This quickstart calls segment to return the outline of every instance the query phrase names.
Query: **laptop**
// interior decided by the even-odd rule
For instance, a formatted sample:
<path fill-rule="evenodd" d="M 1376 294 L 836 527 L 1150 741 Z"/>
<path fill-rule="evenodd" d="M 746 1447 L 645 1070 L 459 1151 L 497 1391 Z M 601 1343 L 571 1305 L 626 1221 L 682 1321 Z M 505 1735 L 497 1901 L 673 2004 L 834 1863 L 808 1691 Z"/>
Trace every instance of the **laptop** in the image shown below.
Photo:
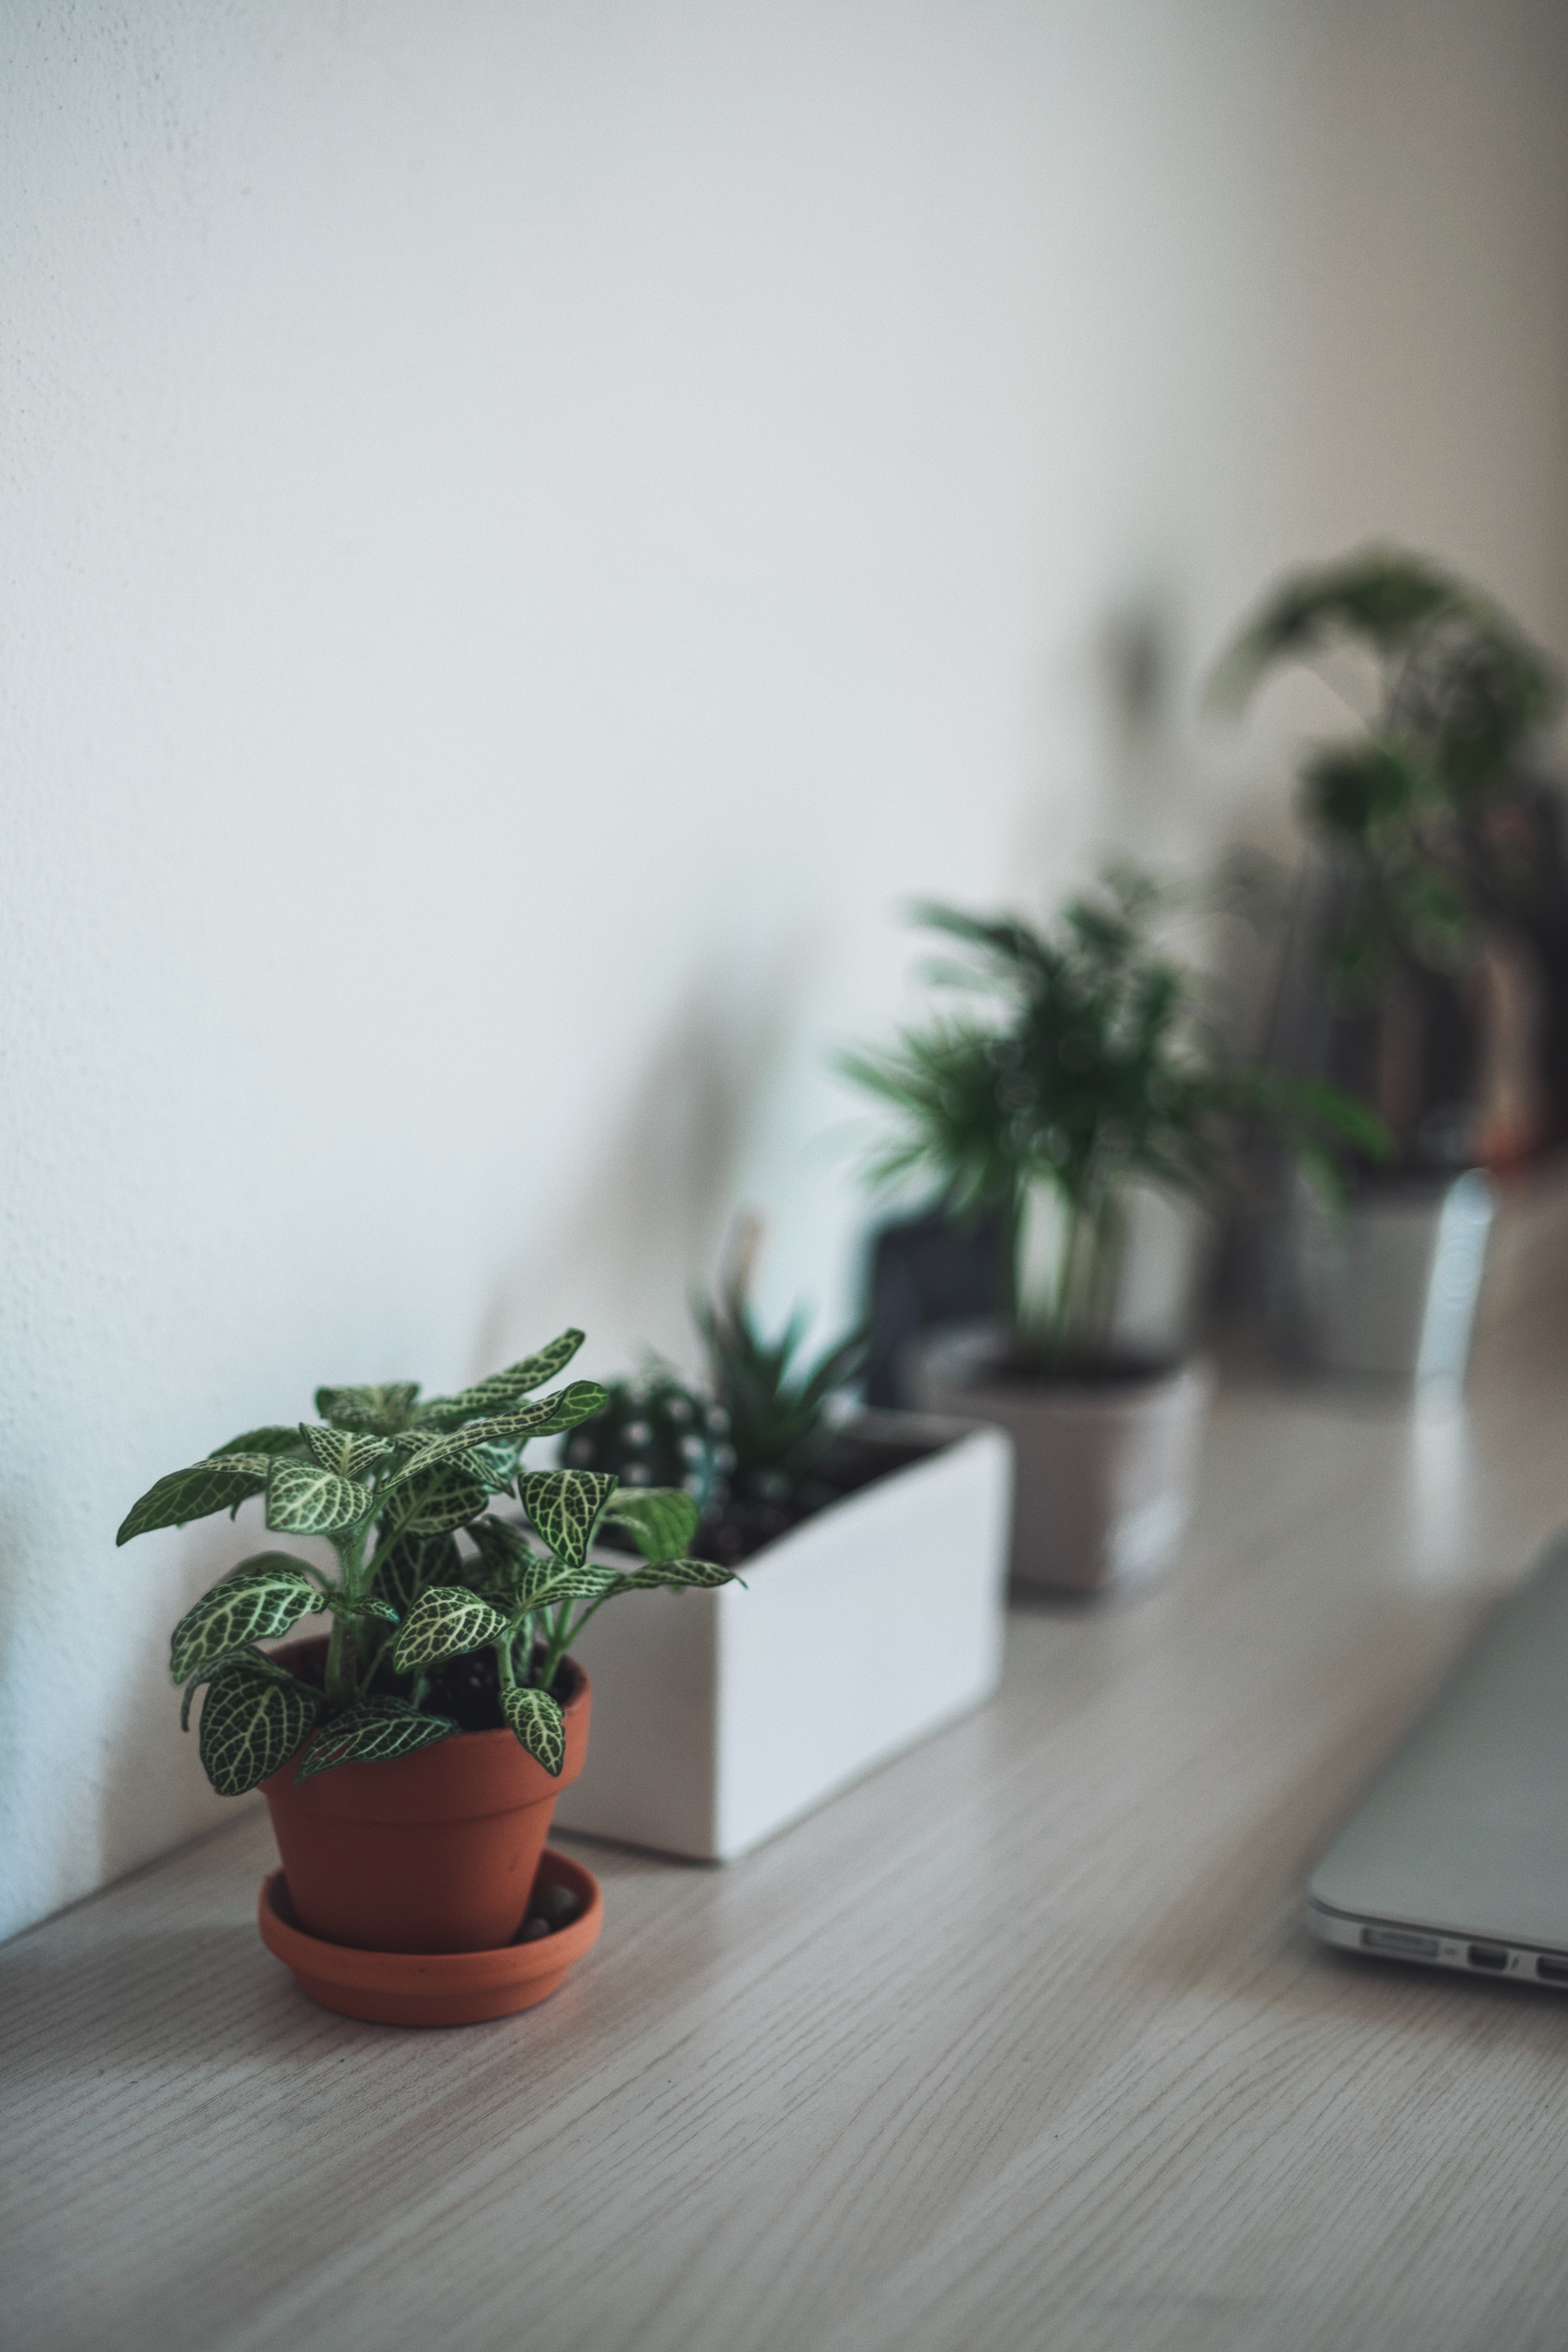
<path fill-rule="evenodd" d="M 1568 1534 L 1555 1539 L 1531 1575 L 1496 1613 L 1309 1881 L 1307 1916 L 1312 1931 L 1328 1944 L 1370 1955 L 1568 1990 Z"/>

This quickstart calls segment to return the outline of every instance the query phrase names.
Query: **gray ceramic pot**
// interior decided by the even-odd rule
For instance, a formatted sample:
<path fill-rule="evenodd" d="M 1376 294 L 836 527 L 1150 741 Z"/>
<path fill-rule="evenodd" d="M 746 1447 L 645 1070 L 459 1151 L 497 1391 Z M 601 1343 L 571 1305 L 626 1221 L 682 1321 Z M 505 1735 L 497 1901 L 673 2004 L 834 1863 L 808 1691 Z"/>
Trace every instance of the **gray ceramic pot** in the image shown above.
<path fill-rule="evenodd" d="M 1213 1370 L 1196 1358 L 1145 1378 L 1098 1382 L 1030 1381 L 999 1372 L 1007 1342 L 1000 1327 L 983 1325 L 939 1328 L 914 1345 L 904 1368 L 911 1402 L 921 1409 L 988 1421 L 1006 1429 L 1016 1444 L 1016 1478 L 1010 1574 L 1017 1586 L 1076 1593 L 1145 1585 L 1174 1563 L 1190 1517 L 1203 1435 L 1214 1390 Z"/>
<path fill-rule="evenodd" d="M 1274 1331 L 1289 1354 L 1315 1370 L 1409 1385 L 1456 1387 L 1464 1380 L 1494 1213 L 1493 1191 L 1485 1175 L 1471 1170 L 1452 1180 L 1370 1187 L 1338 1213 L 1326 1210 L 1302 1178 L 1295 1178 L 1278 1237 L 1279 1255 L 1271 1284 Z"/>

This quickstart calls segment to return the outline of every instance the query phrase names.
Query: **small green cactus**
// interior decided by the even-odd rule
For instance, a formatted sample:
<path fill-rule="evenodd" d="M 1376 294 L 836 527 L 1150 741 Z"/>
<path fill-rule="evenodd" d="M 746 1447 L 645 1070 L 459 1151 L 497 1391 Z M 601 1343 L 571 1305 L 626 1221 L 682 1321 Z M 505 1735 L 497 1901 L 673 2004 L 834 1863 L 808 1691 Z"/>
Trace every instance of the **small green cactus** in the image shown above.
<path fill-rule="evenodd" d="M 734 1463 L 728 1417 L 721 1406 L 683 1383 L 668 1367 L 654 1364 L 642 1374 L 607 1383 L 608 1400 L 602 1411 L 573 1431 L 563 1457 L 567 1467 L 611 1472 L 626 1486 L 679 1487 L 693 1496 L 704 1515 L 722 1508 Z"/>

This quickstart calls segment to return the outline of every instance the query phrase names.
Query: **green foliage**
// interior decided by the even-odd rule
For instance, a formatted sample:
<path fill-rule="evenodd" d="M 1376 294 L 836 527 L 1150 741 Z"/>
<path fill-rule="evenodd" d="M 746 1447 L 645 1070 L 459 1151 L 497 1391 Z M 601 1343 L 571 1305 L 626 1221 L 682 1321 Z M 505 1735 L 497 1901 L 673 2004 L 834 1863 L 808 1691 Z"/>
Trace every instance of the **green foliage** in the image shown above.
<path fill-rule="evenodd" d="M 547 1692 L 535 1688 L 513 1685 L 503 1692 L 502 1704 L 506 1719 L 521 1745 L 552 1777 L 558 1778 L 563 1766 L 565 1740 L 563 1715 L 560 1706 Z"/>
<path fill-rule="evenodd" d="M 1230 1066 L 1203 1012 L 1192 975 L 1157 951 L 1150 937 L 1163 896 L 1147 877 L 1127 869 L 1108 874 L 1099 893 L 1071 900 L 1049 933 L 1015 919 L 984 919 L 937 906 L 920 909 L 919 920 L 961 945 L 965 960 L 938 967 L 936 980 L 965 991 L 972 1002 L 879 1053 L 842 1056 L 843 1072 L 895 1113 L 894 1129 L 868 1161 L 874 1183 L 934 1179 L 949 1209 L 970 1218 L 1001 1210 L 1015 1237 L 1013 1309 L 1020 1332 L 1050 1360 L 1103 1345 L 1127 1188 L 1142 1180 L 1179 1195 L 1212 1196 L 1224 1175 L 1226 1147 L 1238 1119 L 1259 1122 L 1290 1149 L 1327 1168 L 1331 1145 L 1343 1139 L 1376 1154 L 1384 1147 L 1380 1123 L 1332 1090 Z M 1063 1230 L 1048 1291 L 1033 1288 L 1024 1269 L 1026 1214 L 1037 1194 L 1056 1199 Z"/>
<path fill-rule="evenodd" d="M 524 1475 L 518 1488 L 525 1512 L 547 1546 L 563 1566 L 579 1567 L 584 1561 L 595 1525 L 617 1484 L 610 1474 L 568 1469 Z"/>
<path fill-rule="evenodd" d="M 294 1678 L 261 1670 L 248 1662 L 237 1660 L 214 1675 L 204 1704 L 199 1739 L 201 1759 L 213 1788 L 221 1795 L 243 1795 L 282 1767 L 295 1754 L 316 1719 L 317 1695 Z"/>
<path fill-rule="evenodd" d="M 227 1454 L 219 1460 L 205 1462 L 164 1475 L 134 1505 L 117 1532 L 116 1543 L 121 1545 L 139 1535 L 165 1527 L 180 1526 L 226 1508 L 237 1511 L 238 1505 L 266 1488 L 273 1460 L 265 1454 Z"/>
<path fill-rule="evenodd" d="M 646 1560 L 668 1560 L 684 1553 L 696 1534 L 700 1512 L 696 1498 L 680 1488 L 647 1488 L 616 1492 L 605 1508 L 604 1518 L 626 1529 Z"/>
<path fill-rule="evenodd" d="M 1369 727 L 1309 754 L 1302 770 L 1302 808 L 1307 826 L 1346 870 L 1345 906 L 1329 946 L 1329 978 L 1346 1006 L 1364 1010 L 1378 1003 L 1402 961 L 1453 973 L 1468 961 L 1479 940 L 1479 917 L 1468 888 L 1460 827 L 1503 782 L 1556 712 L 1561 688 L 1553 668 L 1506 615 L 1471 586 L 1400 551 L 1372 547 L 1323 569 L 1298 572 L 1278 588 L 1218 665 L 1210 691 L 1215 704 L 1238 710 L 1261 679 L 1282 662 L 1308 662 L 1339 646 L 1354 646 L 1373 661 L 1379 676 L 1379 703 Z"/>
<path fill-rule="evenodd" d="M 404 1675 L 493 1643 L 506 1633 L 506 1618 L 467 1587 L 434 1586 L 424 1591 L 396 1636 L 392 1663 Z"/>
<path fill-rule="evenodd" d="M 267 1524 L 272 1531 L 308 1535 L 329 1535 L 359 1524 L 370 1515 L 374 1500 L 371 1488 L 361 1481 L 325 1470 L 315 1464 L 277 1459 L 267 1486 Z"/>
<path fill-rule="evenodd" d="M 574 1638 L 596 1608 L 625 1590 L 728 1581 L 728 1571 L 685 1560 L 697 1514 L 684 1493 L 618 1496 L 615 1475 L 575 1469 L 522 1473 L 520 1455 L 530 1439 L 573 1430 L 605 1407 L 605 1389 L 583 1380 L 534 1397 L 576 1352 L 583 1334 L 569 1330 L 545 1349 L 455 1396 L 422 1402 L 416 1382 L 317 1390 L 319 1422 L 255 1429 L 203 1462 L 160 1478 L 129 1512 L 117 1539 L 198 1519 L 264 1495 L 268 1527 L 326 1538 L 338 1559 L 335 1578 L 285 1552 L 262 1552 L 228 1572 L 184 1615 L 172 1636 L 171 1671 L 184 1687 L 180 1719 L 187 1727 L 193 1694 L 205 1686 L 199 1750 L 219 1792 L 238 1795 L 285 1765 L 310 1740 L 296 1778 L 413 1753 L 459 1727 L 430 1697 L 431 1671 L 483 1648 L 494 1651 L 500 1711 L 524 1746 L 555 1776 L 564 1758 L 562 1709 L 551 1690 Z M 331 1620 L 321 1689 L 298 1678 L 256 1645 L 286 1634 L 302 1615 L 321 1610 Z M 589 1558 L 597 1527 L 611 1508 L 626 1507 L 647 1566 L 631 1577 Z M 526 1509 L 541 1542 L 489 1507 L 506 1492 Z"/>
<path fill-rule="evenodd" d="M 835 1439 L 827 1407 L 832 1397 L 857 1382 L 865 1369 L 869 1334 L 857 1330 L 828 1348 L 811 1364 L 801 1360 L 807 1318 L 798 1309 L 776 1338 L 766 1339 L 756 1325 L 748 1298 L 744 1269 L 735 1271 L 713 1299 L 695 1301 L 692 1313 L 705 1349 L 711 1388 L 727 1418 L 734 1460 L 732 1487 L 741 1498 L 787 1507 L 818 1471 Z"/>
<path fill-rule="evenodd" d="M 179 1622 L 171 1639 L 171 1675 L 176 1685 L 183 1685 L 199 1670 L 256 1641 L 279 1638 L 288 1632 L 300 1616 L 322 1607 L 322 1595 L 303 1563 L 284 1553 L 262 1553 L 240 1565 L 208 1591 Z"/>
<path fill-rule="evenodd" d="M 455 1733 L 459 1727 L 447 1717 L 419 1713 L 410 1702 L 392 1696 L 363 1699 L 314 1736 L 294 1777 L 297 1783 L 348 1762 L 374 1763 L 415 1753 Z"/>

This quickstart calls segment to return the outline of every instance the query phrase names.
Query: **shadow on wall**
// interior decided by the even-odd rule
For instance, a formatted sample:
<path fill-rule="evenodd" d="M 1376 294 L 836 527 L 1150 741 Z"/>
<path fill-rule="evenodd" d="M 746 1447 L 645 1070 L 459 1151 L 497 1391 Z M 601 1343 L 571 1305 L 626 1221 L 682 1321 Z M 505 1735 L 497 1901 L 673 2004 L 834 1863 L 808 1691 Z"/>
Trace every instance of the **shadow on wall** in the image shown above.
<path fill-rule="evenodd" d="M 483 1363 L 498 1362 L 521 1328 L 569 1320 L 584 1324 L 593 1344 L 622 1333 L 636 1350 L 647 1344 L 680 1360 L 692 1352 L 687 1298 L 692 1286 L 707 1277 L 720 1252 L 748 1152 L 775 1093 L 812 960 L 812 942 L 797 937 L 760 974 L 713 964 L 696 974 L 668 1027 L 640 1063 L 637 1082 L 579 1193 L 497 1299 L 480 1339 Z"/>

